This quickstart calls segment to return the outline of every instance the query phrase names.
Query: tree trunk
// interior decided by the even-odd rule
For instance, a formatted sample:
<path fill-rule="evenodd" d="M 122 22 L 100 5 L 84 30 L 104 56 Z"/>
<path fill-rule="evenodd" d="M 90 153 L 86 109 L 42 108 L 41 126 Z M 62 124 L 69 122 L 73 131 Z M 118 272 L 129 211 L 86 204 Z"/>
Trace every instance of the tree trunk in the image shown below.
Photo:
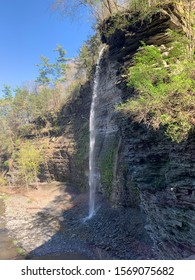
<path fill-rule="evenodd" d="M 111 5 L 110 0 L 106 0 L 107 4 L 107 8 L 108 8 L 110 14 L 112 14 L 112 9 Z"/>

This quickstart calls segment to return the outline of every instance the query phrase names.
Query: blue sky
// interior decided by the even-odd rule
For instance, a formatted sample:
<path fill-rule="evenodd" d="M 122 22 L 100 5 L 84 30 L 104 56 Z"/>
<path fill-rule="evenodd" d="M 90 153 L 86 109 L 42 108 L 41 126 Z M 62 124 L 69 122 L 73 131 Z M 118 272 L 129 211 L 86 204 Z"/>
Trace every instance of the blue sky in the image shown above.
<path fill-rule="evenodd" d="M 67 52 L 67 57 L 75 57 L 78 53 L 79 49 L 84 41 L 87 40 L 92 33 L 89 17 L 85 16 L 85 15 L 79 20 L 74 19 L 74 21 L 69 18 L 61 17 L 59 13 L 51 11 L 51 5 L 54 0 L 1 0 L 0 11 L 0 78 L 0 96 L 3 85 L 7 84 L 13 87 L 20 86 L 27 81 L 34 80 L 39 73 L 35 64 L 39 63 L 40 55 L 44 55 L 52 59 L 56 56 L 56 53 L 53 51 L 58 44 L 62 45 Z"/>

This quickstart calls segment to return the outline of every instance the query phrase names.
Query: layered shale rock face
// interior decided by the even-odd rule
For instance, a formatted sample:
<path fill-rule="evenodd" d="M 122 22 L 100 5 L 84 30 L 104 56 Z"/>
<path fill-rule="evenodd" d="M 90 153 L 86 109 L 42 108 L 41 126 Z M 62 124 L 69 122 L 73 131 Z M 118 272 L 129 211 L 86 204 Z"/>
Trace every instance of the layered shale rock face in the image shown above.
<path fill-rule="evenodd" d="M 42 145 L 45 146 L 45 151 L 46 161 L 41 167 L 41 171 L 39 177 L 41 181 L 46 181 L 54 180 L 63 182 L 68 181 L 72 183 L 82 190 L 86 189 L 88 185 L 88 165 L 89 143 L 89 117 L 91 100 L 92 90 L 92 84 L 89 82 L 82 86 L 80 90 L 74 98 L 64 106 L 58 116 L 57 124 L 60 128 L 59 135 L 47 137 L 42 139 Z"/>
<path fill-rule="evenodd" d="M 146 213 L 148 223 L 146 227 L 150 235 L 154 242 L 156 254 L 158 258 L 167 259 L 176 259 L 185 258 L 194 254 L 195 248 L 195 236 L 194 238 L 195 222 L 194 214 L 195 206 L 195 192 L 194 177 L 195 159 L 194 155 L 195 145 L 195 137 L 181 144 L 174 144 L 167 140 L 161 132 L 150 130 L 143 124 L 130 123 L 131 121 L 123 120 L 123 124 L 121 130 L 124 141 L 124 152 L 119 156 L 124 157 L 127 167 L 127 173 L 131 182 L 133 182 L 138 186 L 141 202 L 141 206 Z"/>
<path fill-rule="evenodd" d="M 102 66 L 98 120 L 98 135 L 97 158 L 100 168 L 100 181 L 101 189 L 114 205 L 131 206 L 141 206 L 146 213 L 148 220 L 147 229 L 154 242 L 155 250 L 158 258 L 167 259 L 175 259 L 186 258 L 195 253 L 195 219 L 194 215 L 195 205 L 195 158 L 194 154 L 195 146 L 195 139 L 193 135 L 185 142 L 176 145 L 164 136 L 163 129 L 155 131 L 142 124 L 135 123 L 133 119 L 124 117 L 115 111 L 115 104 L 125 100 L 135 93 L 126 87 L 125 83 L 121 77 L 126 67 L 131 65 L 133 55 L 140 45 L 140 41 L 150 44 L 158 45 L 165 44 L 171 40 L 167 33 L 168 29 L 182 30 L 182 21 L 174 7 L 170 5 L 160 12 L 155 13 L 150 19 L 135 20 L 138 15 L 131 15 L 127 14 L 108 19 L 101 28 L 102 39 L 104 43 L 108 44 L 109 48 Z M 123 22 L 120 26 L 121 17 Z"/>

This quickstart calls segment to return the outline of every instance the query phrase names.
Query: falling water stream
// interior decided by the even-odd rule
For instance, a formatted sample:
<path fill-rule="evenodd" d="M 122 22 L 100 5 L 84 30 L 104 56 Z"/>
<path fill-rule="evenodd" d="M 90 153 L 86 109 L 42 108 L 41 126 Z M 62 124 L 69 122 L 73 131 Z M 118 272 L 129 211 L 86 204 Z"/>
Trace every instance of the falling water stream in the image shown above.
<path fill-rule="evenodd" d="M 90 113 L 90 128 L 89 126 L 90 132 L 90 137 L 89 158 L 89 186 L 90 190 L 89 203 L 89 214 L 87 218 L 85 219 L 90 219 L 95 213 L 96 209 L 95 208 L 95 196 L 97 184 L 97 179 L 98 175 L 96 171 L 95 153 L 96 135 L 96 114 L 98 99 L 98 94 L 100 75 L 100 65 L 101 61 L 104 51 L 105 47 L 103 47 L 100 52 L 99 55 L 96 67 L 94 82 L 94 86 L 93 91 L 91 108 Z"/>

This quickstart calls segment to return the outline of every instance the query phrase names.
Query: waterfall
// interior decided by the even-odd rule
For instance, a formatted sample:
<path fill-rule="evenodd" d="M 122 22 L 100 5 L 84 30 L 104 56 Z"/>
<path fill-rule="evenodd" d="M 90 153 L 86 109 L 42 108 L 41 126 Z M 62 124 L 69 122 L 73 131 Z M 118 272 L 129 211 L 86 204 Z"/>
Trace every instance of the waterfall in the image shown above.
<path fill-rule="evenodd" d="M 100 65 L 101 61 L 104 51 L 105 47 L 103 47 L 100 52 L 96 67 L 95 75 L 94 79 L 94 83 L 92 99 L 90 114 L 90 123 L 89 127 L 90 131 L 90 137 L 89 158 L 89 186 L 90 190 L 89 201 L 89 214 L 87 218 L 88 219 L 89 219 L 94 215 L 95 211 L 95 198 L 97 183 L 97 178 L 98 176 L 96 170 L 95 153 L 96 133 L 96 118 L 95 116 L 97 107 L 98 97 L 98 92 L 100 76 Z"/>

